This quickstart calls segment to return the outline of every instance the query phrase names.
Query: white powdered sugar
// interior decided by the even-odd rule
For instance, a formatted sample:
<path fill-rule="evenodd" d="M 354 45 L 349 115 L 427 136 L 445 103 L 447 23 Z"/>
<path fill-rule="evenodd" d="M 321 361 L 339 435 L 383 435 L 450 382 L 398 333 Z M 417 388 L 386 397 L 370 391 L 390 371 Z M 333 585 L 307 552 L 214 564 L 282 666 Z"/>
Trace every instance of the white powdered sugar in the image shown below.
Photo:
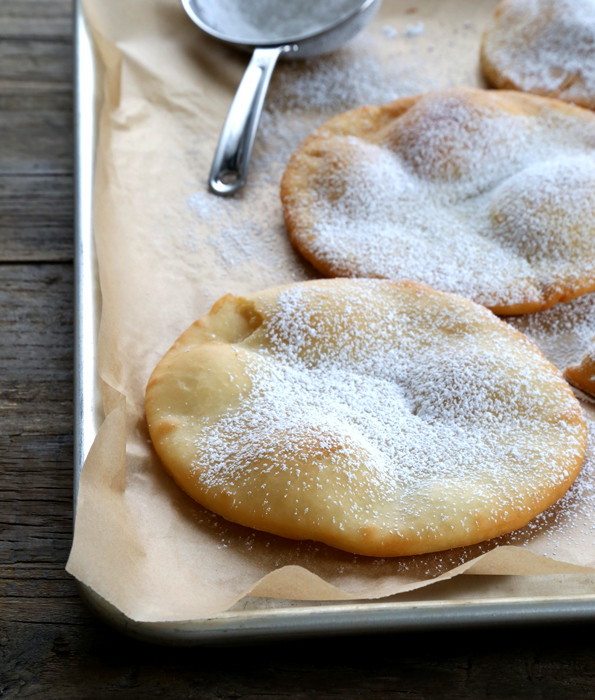
<path fill-rule="evenodd" d="M 240 199 L 229 198 L 225 199 L 205 192 L 197 192 L 188 198 L 188 204 L 192 211 L 203 221 L 217 222 L 210 229 L 204 242 L 213 248 L 218 263 L 226 271 L 248 262 L 256 269 L 269 266 L 275 259 L 280 266 L 285 254 L 285 250 L 270 220 L 247 216 L 244 204 Z"/>
<path fill-rule="evenodd" d="M 271 472 L 272 478 L 285 471 L 290 484 L 297 464 L 304 464 L 304 490 L 320 488 L 323 497 L 343 506 L 347 520 L 366 521 L 375 516 L 384 527 L 391 528 L 395 514 L 418 521 L 419 532 L 432 532 L 452 518 L 470 526 L 479 512 L 524 506 L 516 494 L 562 483 L 581 450 L 581 429 L 558 413 L 547 382 L 540 381 L 545 366 L 503 334 L 491 315 L 452 304 L 442 311 L 424 307 L 422 293 L 418 307 L 392 311 L 377 303 L 381 283 L 364 282 L 338 313 L 331 318 L 314 296 L 297 286 L 282 293 L 274 311 L 260 329 L 267 345 L 247 345 L 249 360 L 245 367 L 253 385 L 240 406 L 208 426 L 208 441 L 200 440 L 200 456 L 196 468 L 208 489 L 238 481 L 250 482 L 252 468 Z M 342 470 L 353 489 L 329 493 L 324 489 L 331 470 Z M 435 510 L 429 522 L 422 520 L 429 500 Z M 263 492 L 263 509 L 274 498 Z M 331 454 L 327 467 L 318 459 Z M 315 505 L 324 513 L 325 503 Z"/>
<path fill-rule="evenodd" d="M 556 305 L 550 309 L 533 314 L 528 314 L 517 317 L 508 317 L 507 321 L 534 341 L 554 365 L 563 370 L 570 365 L 577 363 L 595 341 L 595 293 L 590 293 L 566 303 Z"/>
<path fill-rule="evenodd" d="M 406 27 L 405 35 L 414 37 L 419 36 L 424 33 L 425 29 L 424 23 L 420 21 L 414 24 L 411 24 Z"/>
<path fill-rule="evenodd" d="M 545 94 L 562 94 L 565 99 L 595 104 L 595 2 L 591 0 L 517 0 L 508 4 L 507 10 L 499 14 L 487 31 L 485 51 L 488 58 L 502 76 L 523 90 Z"/>
<path fill-rule="evenodd" d="M 521 545 L 539 538 L 539 549 L 544 555 L 564 561 L 575 561 L 578 553 L 586 548 L 592 552 L 592 543 L 595 538 L 595 524 L 593 517 L 595 510 L 595 412 L 591 411 L 586 414 L 587 421 L 588 439 L 587 453 L 578 477 L 567 492 L 554 506 L 540 514 L 524 528 L 503 538 L 495 540 L 493 544 L 508 544 Z"/>
<path fill-rule="evenodd" d="M 584 123 L 544 112 L 537 118 L 472 105 L 463 97 L 446 95 L 420 100 L 378 144 L 352 136 L 330 137 L 326 146 L 322 140 L 315 147 L 325 149 L 303 200 L 296 195 L 294 209 L 303 208 L 305 219 L 314 222 L 295 235 L 303 235 L 310 255 L 333 274 L 421 281 L 442 290 L 459 293 L 491 306 L 510 301 L 535 301 L 553 281 L 572 287 L 594 271 L 595 241 L 592 231 L 595 209 L 595 123 Z"/>

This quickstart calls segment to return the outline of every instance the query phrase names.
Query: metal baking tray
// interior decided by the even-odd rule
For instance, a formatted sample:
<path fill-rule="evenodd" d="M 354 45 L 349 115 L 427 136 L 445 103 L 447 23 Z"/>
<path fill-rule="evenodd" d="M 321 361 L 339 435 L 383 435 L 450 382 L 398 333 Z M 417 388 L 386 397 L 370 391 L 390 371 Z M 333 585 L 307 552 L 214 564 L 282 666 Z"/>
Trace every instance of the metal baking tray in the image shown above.
<path fill-rule="evenodd" d="M 228 611 L 203 619 L 180 622 L 145 623 L 132 620 L 84 584 L 80 583 L 81 596 L 102 619 L 128 635 L 157 643 L 187 645 L 341 634 L 354 634 L 519 624 L 595 621 L 595 574 L 521 576 L 512 588 L 510 576 L 459 576 L 449 581 L 433 584 L 415 592 L 372 601 L 317 603 L 257 598 L 245 598 Z M 80 0 L 74 0 L 75 39 L 75 144 L 76 148 L 75 259 L 75 389 L 74 498 L 75 514 L 81 469 L 103 418 L 96 368 L 96 352 L 101 302 L 93 240 L 93 179 L 98 109 L 100 105 L 98 66 Z"/>

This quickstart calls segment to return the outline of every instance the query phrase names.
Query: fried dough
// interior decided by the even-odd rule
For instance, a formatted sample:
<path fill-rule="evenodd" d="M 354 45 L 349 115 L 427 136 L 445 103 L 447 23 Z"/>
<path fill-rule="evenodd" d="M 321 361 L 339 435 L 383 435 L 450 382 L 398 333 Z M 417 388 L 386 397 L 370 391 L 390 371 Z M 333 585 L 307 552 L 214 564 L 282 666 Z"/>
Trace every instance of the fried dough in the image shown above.
<path fill-rule="evenodd" d="M 200 504 L 233 522 L 287 538 L 315 540 L 357 554 L 380 556 L 412 555 L 477 543 L 521 527 L 563 495 L 578 474 L 586 448 L 586 424 L 579 404 L 567 383 L 530 340 L 483 307 L 457 295 L 442 293 L 415 282 L 333 279 L 290 284 L 241 297 L 225 295 L 208 314 L 186 330 L 155 368 L 146 390 L 146 415 L 152 441 L 161 461 L 182 489 Z"/>

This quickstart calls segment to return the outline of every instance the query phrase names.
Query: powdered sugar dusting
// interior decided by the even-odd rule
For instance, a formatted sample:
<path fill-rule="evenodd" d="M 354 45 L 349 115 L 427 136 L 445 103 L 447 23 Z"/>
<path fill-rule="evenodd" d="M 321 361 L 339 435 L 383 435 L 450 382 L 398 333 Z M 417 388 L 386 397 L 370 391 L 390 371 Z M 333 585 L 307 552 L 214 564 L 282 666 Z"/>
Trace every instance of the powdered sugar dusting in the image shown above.
<path fill-rule="evenodd" d="M 461 303 L 438 308 L 419 305 L 392 310 L 377 302 L 383 283 L 369 282 L 358 287 L 358 294 L 346 295 L 344 306 L 331 318 L 321 298 L 299 286 L 286 290 L 255 336 L 239 345 L 250 353 L 245 368 L 253 385 L 239 409 L 230 412 L 208 426 L 208 439 L 197 442 L 196 476 L 209 489 L 258 483 L 263 471 L 270 474 L 274 492 L 269 493 L 266 478 L 261 493 L 263 510 L 278 500 L 284 481 L 278 475 L 286 473 L 287 491 L 295 519 L 319 519 L 323 530 L 338 507 L 344 519 L 333 523 L 340 530 L 373 521 L 391 533 L 434 535 L 450 525 L 472 531 L 483 512 L 497 521 L 507 509 L 523 509 L 523 495 L 565 482 L 582 449 L 582 428 L 558 407 L 559 393 L 552 390 L 543 362 L 501 333 L 499 322 L 480 310 L 472 313 Z M 338 469 L 349 488 L 335 490 Z M 313 503 L 312 491 L 321 497 Z"/>
<path fill-rule="evenodd" d="M 224 199 L 206 192 L 197 192 L 188 198 L 188 204 L 193 212 L 203 221 L 211 222 L 205 242 L 212 247 L 222 268 L 228 271 L 248 262 L 255 268 L 265 273 L 268 267 L 281 266 L 286 257 L 286 241 L 277 231 L 270 218 L 260 218 L 246 216 L 246 211 L 242 199 Z"/>
<path fill-rule="evenodd" d="M 425 29 L 424 23 L 420 21 L 414 24 L 407 25 L 405 32 L 407 36 L 419 36 L 424 33 Z"/>
<path fill-rule="evenodd" d="M 533 542 L 532 549 L 552 558 L 564 561 L 573 561 L 580 560 L 579 553 L 595 539 L 595 524 L 592 519 L 595 508 L 595 412 L 587 410 L 586 414 L 589 439 L 586 456 L 580 474 L 568 491 L 554 506 L 538 516 L 526 527 L 499 540 L 495 544 L 525 544 Z M 593 565 L 593 562 L 583 562 L 587 565 Z"/>
<path fill-rule="evenodd" d="M 506 10 L 498 15 L 489 26 L 486 33 L 484 50 L 488 59 L 503 79 L 526 91 L 557 96 L 591 107 L 595 107 L 595 2 L 591 0 L 517 0 L 508 3 Z"/>
<path fill-rule="evenodd" d="M 295 235 L 322 268 L 338 275 L 414 279 L 446 291 L 461 293 L 489 306 L 536 302 L 553 283 L 573 288 L 593 276 L 595 197 L 595 122 L 576 121 L 543 110 L 536 116 L 510 113 L 493 104 L 475 105 L 467 93 L 429 93 L 385 131 L 381 142 L 371 142 L 352 135 L 323 137 L 311 147 L 323 152 L 304 198 L 297 192 L 287 205 L 292 213 L 313 224 L 297 225 Z"/>
<path fill-rule="evenodd" d="M 589 350 L 595 336 L 595 293 L 589 293 L 567 303 L 557 305 L 547 310 L 532 314 L 506 319 L 509 323 L 532 339 L 553 364 L 562 369 L 578 362 L 583 354 Z"/>

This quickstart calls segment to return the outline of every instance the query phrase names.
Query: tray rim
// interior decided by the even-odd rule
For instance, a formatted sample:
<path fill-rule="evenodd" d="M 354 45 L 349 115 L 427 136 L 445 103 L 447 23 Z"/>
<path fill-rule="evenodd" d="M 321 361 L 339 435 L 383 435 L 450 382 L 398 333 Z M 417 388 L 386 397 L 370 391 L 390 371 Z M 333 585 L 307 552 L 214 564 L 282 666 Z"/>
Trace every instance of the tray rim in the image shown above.
<path fill-rule="evenodd" d="M 96 127 L 95 101 L 97 96 L 96 76 L 94 66 L 92 43 L 82 8 L 82 0 L 73 0 L 74 49 L 74 165 L 75 169 L 74 188 L 74 223 L 75 227 L 74 250 L 74 479 L 73 491 L 75 516 L 81 470 L 97 431 L 96 415 L 97 393 L 95 373 L 96 361 L 97 313 L 96 304 L 99 293 L 99 287 L 96 275 L 93 241 L 92 216 L 92 196 Z"/>
<path fill-rule="evenodd" d="M 442 601 L 393 602 L 373 601 L 341 603 L 326 606 L 309 604 L 306 600 L 300 608 L 227 611 L 198 620 L 184 620 L 172 622 L 155 622 L 137 621 L 128 617 L 87 586 L 80 584 L 81 597 L 95 613 L 121 632 L 141 641 L 174 646 L 196 646 L 214 644 L 232 644 L 261 641 L 338 636 L 504 627 L 515 625 L 574 624 L 592 622 L 595 605 L 595 596 L 570 596 L 558 599 L 547 597 L 539 601 L 527 596 L 511 599 L 504 597 L 486 601 L 463 600 L 446 602 Z"/>
<path fill-rule="evenodd" d="M 77 580 L 81 598 L 103 620 L 127 635 L 153 643 L 173 645 L 194 645 L 226 642 L 230 643 L 339 634 L 367 634 L 519 624 L 586 622 L 595 620 L 595 590 L 591 594 L 538 598 L 512 596 L 485 600 L 384 602 L 380 600 L 313 605 L 305 601 L 302 607 L 287 609 L 273 608 L 254 611 L 233 610 L 196 620 L 157 623 L 132 620 L 84 583 Z M 75 518 L 81 470 L 102 419 L 96 370 L 96 343 L 98 331 L 98 300 L 100 296 L 93 242 L 93 174 L 95 158 L 98 88 L 92 41 L 83 10 L 83 0 L 73 0 L 74 33 L 75 236 L 74 251 L 74 467 L 73 493 Z"/>

